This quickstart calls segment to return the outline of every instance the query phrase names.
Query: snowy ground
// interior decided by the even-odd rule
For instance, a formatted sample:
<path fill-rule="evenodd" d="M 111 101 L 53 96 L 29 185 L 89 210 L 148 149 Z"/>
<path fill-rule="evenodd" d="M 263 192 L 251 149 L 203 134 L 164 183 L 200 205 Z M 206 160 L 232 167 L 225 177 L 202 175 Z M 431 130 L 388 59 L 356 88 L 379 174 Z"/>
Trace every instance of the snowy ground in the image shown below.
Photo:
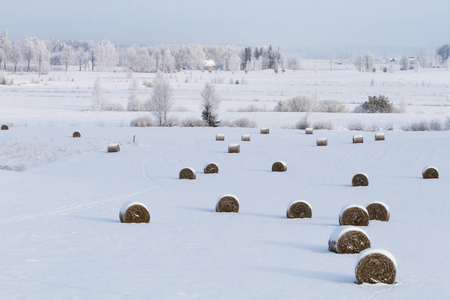
<path fill-rule="evenodd" d="M 0 131 L 0 223 L 1 227 L 0 299 L 296 299 L 300 296 L 309 299 L 443 299 L 450 291 L 446 278 L 450 267 L 448 218 L 444 213 L 450 209 L 448 194 L 450 166 L 448 155 L 450 132 L 405 132 L 397 130 L 386 132 L 386 141 L 374 141 L 374 132 L 316 131 L 311 137 L 298 130 L 283 129 L 288 114 L 227 112 L 226 106 L 220 112 L 230 119 L 235 116 L 255 117 L 259 126 L 275 123 L 269 135 L 261 135 L 258 128 L 130 128 L 127 123 L 141 113 L 89 111 L 91 89 L 97 73 L 68 73 L 75 81 L 51 81 L 44 84 L 0 87 L 0 120 L 15 123 L 8 131 Z M 396 257 L 398 265 L 397 285 L 355 285 L 354 268 L 357 255 L 339 255 L 328 251 L 328 238 L 338 224 L 338 213 L 345 204 L 366 204 L 378 200 L 388 204 L 391 211 L 390 222 L 371 221 L 366 230 L 374 247 L 386 249 Z M 446 106 L 422 106 L 427 101 L 434 104 L 444 101 L 448 91 L 441 77 L 450 74 L 442 70 L 433 70 L 428 77 L 419 73 L 408 73 L 412 77 L 421 76 L 428 79 L 442 98 L 430 96 L 421 102 L 419 95 L 404 88 L 396 88 L 400 94 L 415 95 L 413 109 L 397 117 L 406 119 L 446 117 Z M 126 201 L 141 201 L 150 209 L 150 224 L 121 224 L 118 217 L 120 208 Z M 288 203 L 303 198 L 313 206 L 313 218 L 308 220 L 287 220 L 285 213 Z M 236 195 L 240 202 L 240 212 L 236 214 L 218 214 L 214 209 L 218 197 L 228 193 Z M 247 105 L 255 94 L 263 100 L 262 82 L 252 95 L 249 77 L 244 98 L 232 102 L 234 107 Z M 125 104 L 128 93 L 125 74 L 117 73 L 123 82 L 109 95 Z M 354 116 L 371 125 L 371 115 L 339 114 L 323 114 L 333 122 L 343 122 Z M 370 186 L 356 188 L 351 186 L 351 177 L 359 171 L 369 175 Z M 433 164 L 439 169 L 440 178 L 436 180 L 421 179 L 422 168 Z M 197 180 L 178 180 L 178 173 L 185 166 L 197 170 Z M 286 173 L 271 173 L 271 164 L 278 160 L 286 161 L 288 169 Z M 212 160 L 220 166 L 219 174 L 202 174 L 203 166 Z M 198 100 L 186 101 L 187 114 L 199 115 Z M 227 144 L 241 143 L 241 154 L 227 154 Z M 400 76 L 407 73 L 358 74 L 350 72 L 349 76 Z M 106 149 L 110 143 L 121 143 L 121 153 L 107 153 Z M 351 83 L 345 81 L 344 93 L 350 99 L 356 97 Z M 316 147 L 315 140 L 320 137 L 328 137 L 328 147 Z M 352 144 L 353 134 L 364 134 L 364 144 Z M 200 79 L 191 93 L 197 95 L 204 84 Z M 251 134 L 251 142 L 239 142 L 241 134 Z M 217 133 L 225 133 L 225 142 L 214 141 Z M 74 129 L 82 131 L 81 139 L 72 139 Z M 73 92 L 68 86 L 78 82 L 80 89 Z M 434 109 L 419 115 L 413 111 L 425 108 Z M 227 88 L 234 89 L 237 85 L 223 85 L 223 94 Z M 262 79 L 266 73 L 262 72 L 251 76 Z M 326 71 L 308 73 L 312 78 Z M 394 116 L 375 115 L 383 120 Z M 300 114 L 292 114 L 293 124 Z M 116 86 L 113 80 L 106 86 Z M 367 93 L 372 94 L 368 83 Z M 267 89 L 277 89 L 275 84 Z"/>

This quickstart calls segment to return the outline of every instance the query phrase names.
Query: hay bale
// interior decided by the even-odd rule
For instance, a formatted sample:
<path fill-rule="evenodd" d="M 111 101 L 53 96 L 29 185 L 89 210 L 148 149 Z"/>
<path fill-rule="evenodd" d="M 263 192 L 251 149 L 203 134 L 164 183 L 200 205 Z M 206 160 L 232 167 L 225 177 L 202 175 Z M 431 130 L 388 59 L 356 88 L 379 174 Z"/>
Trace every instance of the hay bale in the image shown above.
<path fill-rule="evenodd" d="M 229 194 L 227 194 L 220 197 L 216 205 L 216 212 L 233 212 L 237 213 L 239 210 L 239 202 L 236 196 Z"/>
<path fill-rule="evenodd" d="M 269 134 L 270 132 L 269 128 L 261 128 L 260 131 L 261 134 Z"/>
<path fill-rule="evenodd" d="M 245 134 L 241 136 L 241 141 L 250 141 L 250 135 L 249 134 Z"/>
<path fill-rule="evenodd" d="M 216 141 L 224 141 L 225 139 L 225 135 L 223 134 L 217 134 L 216 137 Z"/>
<path fill-rule="evenodd" d="M 81 136 L 81 135 L 80 131 L 74 131 L 73 134 L 73 138 L 80 138 Z"/>
<path fill-rule="evenodd" d="M 385 203 L 376 201 L 377 202 L 372 202 L 366 206 L 369 216 L 369 220 L 388 221 L 389 221 L 390 217 L 390 214 L 388 206 Z"/>
<path fill-rule="evenodd" d="M 212 174 L 217 173 L 219 172 L 219 168 L 217 164 L 213 162 L 209 162 L 211 163 L 206 164 L 204 168 L 204 173 L 207 174 Z"/>
<path fill-rule="evenodd" d="M 363 136 L 361 135 L 354 135 L 353 138 L 353 143 L 363 143 Z"/>
<path fill-rule="evenodd" d="M 108 146 L 107 151 L 108 152 L 120 152 L 120 145 L 118 144 L 112 144 Z"/>
<path fill-rule="evenodd" d="M 192 180 L 196 179 L 196 173 L 194 169 L 190 168 L 185 168 L 180 171 L 179 176 L 180 179 L 187 179 Z"/>
<path fill-rule="evenodd" d="M 313 132 L 313 128 L 305 128 L 305 134 L 311 134 L 312 136 Z"/>
<path fill-rule="evenodd" d="M 286 209 L 286 214 L 287 218 L 311 218 L 312 216 L 312 210 L 311 206 L 307 201 L 301 200 L 295 200 L 289 204 L 287 210 Z"/>
<path fill-rule="evenodd" d="M 240 153 L 240 145 L 238 144 L 229 144 L 228 149 L 228 153 Z"/>
<path fill-rule="evenodd" d="M 150 215 L 148 210 L 146 206 L 143 204 L 139 202 L 127 202 L 129 203 L 124 203 L 121 208 L 119 215 L 120 221 L 123 223 L 149 223 L 150 221 Z"/>
<path fill-rule="evenodd" d="M 363 173 L 359 173 L 355 175 L 354 175 L 352 179 L 352 186 L 368 186 L 369 184 L 369 180 L 367 175 Z"/>
<path fill-rule="evenodd" d="M 376 133 L 375 136 L 375 141 L 380 141 L 385 140 L 385 134 L 383 133 Z"/>
<path fill-rule="evenodd" d="M 316 141 L 317 146 L 327 146 L 327 138 L 318 138 Z"/>
<path fill-rule="evenodd" d="M 334 252 L 340 254 L 350 254 L 359 253 L 364 250 L 371 247 L 370 239 L 365 231 L 357 227 L 351 226 L 344 227 L 338 227 L 333 230 L 328 242 L 329 247 L 329 251 Z"/>
<path fill-rule="evenodd" d="M 395 257 L 389 252 L 385 250 L 379 249 L 366 249 L 360 253 L 357 259 L 355 270 L 355 274 L 356 280 L 358 284 L 367 283 L 373 284 L 376 283 L 392 284 L 395 283 L 397 265 Z"/>
<path fill-rule="evenodd" d="M 287 166 L 285 162 L 281 161 L 276 161 L 278 162 L 273 163 L 272 168 L 272 172 L 285 172 L 287 170 Z"/>
<path fill-rule="evenodd" d="M 1 126 L 1 130 L 9 130 L 9 126 L 6 124 L 4 124 Z"/>
<path fill-rule="evenodd" d="M 438 169 L 432 166 L 428 166 L 424 168 L 422 172 L 422 175 L 424 179 L 437 179 L 439 178 L 439 174 Z"/>
<path fill-rule="evenodd" d="M 342 208 L 340 213 L 339 216 L 339 223 L 341 226 L 345 225 L 358 226 L 368 226 L 369 224 L 369 217 L 367 209 L 365 207 L 358 205 L 347 205 Z"/>

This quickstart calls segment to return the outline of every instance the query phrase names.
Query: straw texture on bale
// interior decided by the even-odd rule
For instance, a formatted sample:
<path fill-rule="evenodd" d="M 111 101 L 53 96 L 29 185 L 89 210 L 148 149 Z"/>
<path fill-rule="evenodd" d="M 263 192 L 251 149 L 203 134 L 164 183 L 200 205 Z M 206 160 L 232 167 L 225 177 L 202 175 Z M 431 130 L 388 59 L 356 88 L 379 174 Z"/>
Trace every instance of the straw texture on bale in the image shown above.
<path fill-rule="evenodd" d="M 76 138 L 80 138 L 81 137 L 81 133 L 79 131 L 75 131 L 74 133 L 73 131 L 73 137 Z"/>
<path fill-rule="evenodd" d="M 286 212 L 287 219 L 288 218 L 311 218 L 312 216 L 312 210 L 311 206 L 307 201 L 301 200 L 297 200 L 292 202 L 288 205 Z"/>
<path fill-rule="evenodd" d="M 262 128 L 261 130 L 260 128 L 260 133 L 263 134 L 269 134 L 270 132 L 269 128 Z"/>
<path fill-rule="evenodd" d="M 363 136 L 361 135 L 354 135 L 353 138 L 353 143 L 363 143 Z"/>
<path fill-rule="evenodd" d="M 204 173 L 206 174 L 210 174 L 219 173 L 219 168 L 217 164 L 213 162 L 206 164 L 204 168 Z"/>
<path fill-rule="evenodd" d="M 368 186 L 369 184 L 369 180 L 367 175 L 363 173 L 359 173 L 355 175 L 354 176 L 352 179 L 352 186 Z"/>
<path fill-rule="evenodd" d="M 328 142 L 327 144 L 327 138 L 318 138 L 316 141 L 317 146 L 327 146 Z"/>
<path fill-rule="evenodd" d="M 246 134 L 241 136 L 241 141 L 250 141 L 250 135 Z"/>
<path fill-rule="evenodd" d="M 216 141 L 224 141 L 225 139 L 225 135 L 223 134 L 217 134 L 216 137 Z"/>
<path fill-rule="evenodd" d="M 385 134 L 383 133 L 376 133 L 375 136 L 375 141 L 380 141 L 385 140 Z"/>
<path fill-rule="evenodd" d="M 331 235 L 328 243 L 330 251 L 340 254 L 350 254 L 359 253 L 364 250 L 371 247 L 370 240 L 366 232 L 358 227 L 351 226 L 344 228 L 337 228 L 333 231 Z"/>
<path fill-rule="evenodd" d="M 429 167 L 425 167 L 422 173 L 423 178 L 426 179 L 437 179 L 439 178 L 439 174 L 438 169 L 432 166 L 427 166 Z"/>
<path fill-rule="evenodd" d="M 187 179 L 192 180 L 196 179 L 196 171 L 191 168 L 185 168 L 180 171 L 179 176 L 180 179 Z"/>
<path fill-rule="evenodd" d="M 120 145 L 118 144 L 111 144 L 113 145 L 109 145 L 107 149 L 107 152 L 120 152 Z"/>
<path fill-rule="evenodd" d="M 9 130 L 9 126 L 6 124 L 4 124 L 1 126 L 1 130 Z"/>
<path fill-rule="evenodd" d="M 305 130 L 305 134 L 313 134 L 313 128 L 306 128 Z"/>
<path fill-rule="evenodd" d="M 216 212 L 222 212 L 237 213 L 239 210 L 239 202 L 236 196 L 229 194 L 227 194 L 220 197 L 216 205 Z"/>
<path fill-rule="evenodd" d="M 123 223 L 149 223 L 150 221 L 150 216 L 149 212 L 147 208 L 144 204 L 137 202 L 130 202 L 132 203 L 127 203 L 123 204 L 119 214 L 120 221 Z"/>
<path fill-rule="evenodd" d="M 368 204 L 366 208 L 368 212 L 369 216 L 369 220 L 388 221 L 389 221 L 390 217 L 390 214 L 388 206 L 385 203 L 381 202 L 373 202 L 369 204 Z"/>
<path fill-rule="evenodd" d="M 343 208 L 339 216 L 339 223 L 342 227 L 342 225 L 361 226 L 368 226 L 369 224 L 369 216 L 366 208 L 359 205 L 348 205 Z"/>
<path fill-rule="evenodd" d="M 356 280 L 358 284 L 366 283 L 373 284 L 378 283 L 391 284 L 395 283 L 397 266 L 396 261 L 393 255 L 387 251 L 378 249 L 366 249 L 359 254 L 356 264 L 355 269 L 355 274 Z"/>
<path fill-rule="evenodd" d="M 240 153 L 240 145 L 238 144 L 229 144 L 228 149 L 228 153 Z"/>
<path fill-rule="evenodd" d="M 276 161 L 278 162 L 273 163 L 272 168 L 272 172 L 283 172 L 287 171 L 287 166 L 285 162 L 281 161 Z"/>

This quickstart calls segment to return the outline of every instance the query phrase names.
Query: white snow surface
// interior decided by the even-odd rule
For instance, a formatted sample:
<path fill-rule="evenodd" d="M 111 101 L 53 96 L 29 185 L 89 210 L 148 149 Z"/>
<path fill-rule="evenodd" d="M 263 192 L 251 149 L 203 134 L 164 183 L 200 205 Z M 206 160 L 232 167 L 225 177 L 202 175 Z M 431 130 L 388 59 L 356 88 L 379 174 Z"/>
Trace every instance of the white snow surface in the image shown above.
<path fill-rule="evenodd" d="M 335 228 L 332 232 L 329 239 L 331 241 L 335 241 L 337 242 L 341 236 L 350 231 L 357 231 L 361 232 L 367 236 L 368 237 L 369 237 L 366 231 L 356 226 L 342 226 Z"/>
<path fill-rule="evenodd" d="M 355 266 L 355 270 L 356 270 L 359 263 L 363 258 L 369 255 L 374 254 L 381 254 L 385 256 L 391 260 L 394 264 L 396 269 L 397 267 L 397 262 L 393 254 L 388 251 L 384 249 L 378 249 L 368 248 L 359 253 Z"/>

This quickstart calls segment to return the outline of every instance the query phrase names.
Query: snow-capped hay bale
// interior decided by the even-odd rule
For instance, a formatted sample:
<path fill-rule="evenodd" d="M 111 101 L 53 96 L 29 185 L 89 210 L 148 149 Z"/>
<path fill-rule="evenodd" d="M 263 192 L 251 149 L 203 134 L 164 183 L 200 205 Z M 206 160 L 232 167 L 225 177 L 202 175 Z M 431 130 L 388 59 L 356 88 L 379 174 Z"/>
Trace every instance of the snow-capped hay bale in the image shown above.
<path fill-rule="evenodd" d="M 185 179 L 192 180 L 196 179 L 196 173 L 194 169 L 190 168 L 185 168 L 180 171 L 179 176 L 180 179 Z"/>
<path fill-rule="evenodd" d="M 261 128 L 260 131 L 261 134 L 269 134 L 270 132 L 269 128 Z"/>
<path fill-rule="evenodd" d="M 107 149 L 107 152 L 120 152 L 120 145 L 118 144 L 111 144 L 113 145 L 109 145 Z"/>
<path fill-rule="evenodd" d="M 283 172 L 287 171 L 287 166 L 285 162 L 281 161 L 276 161 L 278 162 L 273 163 L 272 168 L 272 172 Z"/>
<path fill-rule="evenodd" d="M 369 184 L 369 180 L 367 175 L 363 173 L 359 173 L 355 175 L 354 175 L 352 179 L 352 186 L 368 186 Z"/>
<path fill-rule="evenodd" d="M 329 247 L 329 251 L 334 252 L 340 254 L 350 254 L 359 253 L 364 250 L 371 247 L 370 239 L 365 231 L 357 227 L 351 226 L 346 227 L 338 227 L 334 229 L 332 233 L 328 242 Z"/>
<path fill-rule="evenodd" d="M 209 162 L 211 163 L 206 164 L 204 168 L 204 173 L 207 174 L 212 174 L 217 173 L 219 172 L 219 168 L 217 164 L 213 162 Z"/>
<path fill-rule="evenodd" d="M 240 153 L 240 144 L 229 144 L 228 149 L 228 153 Z"/>
<path fill-rule="evenodd" d="M 316 141 L 316 145 L 319 146 L 327 146 L 328 142 L 327 144 L 327 138 L 318 138 Z"/>
<path fill-rule="evenodd" d="M 375 141 L 380 141 L 385 140 L 385 134 L 383 133 L 376 133 L 375 136 Z"/>
<path fill-rule="evenodd" d="M 239 202 L 236 196 L 229 194 L 227 194 L 220 197 L 216 205 L 216 212 L 233 212 L 237 213 L 239 210 Z"/>
<path fill-rule="evenodd" d="M 241 141 L 250 141 L 250 135 L 249 134 L 245 134 L 241 136 Z"/>
<path fill-rule="evenodd" d="M 80 138 L 81 136 L 81 135 L 80 131 L 74 131 L 73 134 L 73 138 Z"/>
<path fill-rule="evenodd" d="M 361 135 L 354 135 L 353 138 L 353 143 L 363 143 L 363 136 Z"/>
<path fill-rule="evenodd" d="M 437 179 L 439 178 L 439 174 L 438 169 L 432 166 L 428 166 L 424 168 L 422 172 L 422 175 L 424 179 Z"/>
<path fill-rule="evenodd" d="M 397 265 L 395 257 L 389 252 L 385 250 L 379 249 L 366 249 L 360 253 L 357 259 L 355 270 L 355 274 L 356 280 L 358 284 L 367 283 L 373 284 L 378 283 L 391 284 L 395 283 Z"/>
<path fill-rule="evenodd" d="M 312 210 L 311 206 L 307 201 L 301 200 L 295 200 L 289 204 L 287 208 L 286 213 L 287 218 L 311 218 L 312 216 Z"/>
<path fill-rule="evenodd" d="M 385 203 L 376 201 L 371 203 L 366 206 L 369 216 L 369 220 L 388 221 L 389 221 L 390 217 L 390 214 L 388 206 Z"/>
<path fill-rule="evenodd" d="M 305 128 L 305 134 L 311 134 L 312 136 L 313 132 L 313 128 Z"/>
<path fill-rule="evenodd" d="M 6 124 L 4 124 L 1 126 L 1 130 L 9 130 L 9 126 Z"/>
<path fill-rule="evenodd" d="M 121 208 L 119 215 L 120 221 L 123 223 L 149 223 L 150 221 L 150 215 L 148 210 L 146 206 L 143 204 L 139 202 L 127 202 L 129 203 L 124 203 Z"/>
<path fill-rule="evenodd" d="M 225 139 L 225 135 L 223 134 L 217 134 L 216 137 L 216 141 L 224 141 Z"/>
<path fill-rule="evenodd" d="M 367 210 L 365 207 L 358 205 L 348 205 L 343 207 L 339 215 L 339 224 L 342 226 L 346 225 L 357 226 L 368 226 L 369 224 L 369 215 Z"/>

